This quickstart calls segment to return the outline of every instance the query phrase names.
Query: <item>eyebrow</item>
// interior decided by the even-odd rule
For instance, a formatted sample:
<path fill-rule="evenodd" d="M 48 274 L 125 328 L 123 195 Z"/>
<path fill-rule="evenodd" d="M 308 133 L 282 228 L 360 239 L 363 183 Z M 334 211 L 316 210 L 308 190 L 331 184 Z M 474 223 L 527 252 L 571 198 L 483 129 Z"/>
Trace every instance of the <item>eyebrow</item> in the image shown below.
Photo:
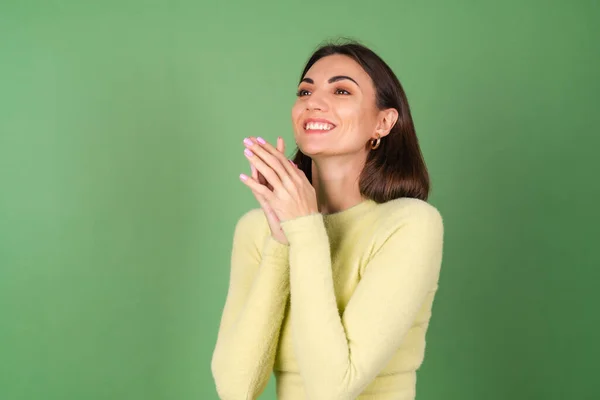
<path fill-rule="evenodd" d="M 349 80 L 353 82 L 358 86 L 360 87 L 356 81 L 352 78 L 348 76 L 340 75 L 332 77 L 328 80 L 328 83 L 333 83 L 342 80 Z M 305 78 L 300 82 L 305 82 L 310 84 L 314 84 L 314 83 L 313 79 L 309 78 Z"/>

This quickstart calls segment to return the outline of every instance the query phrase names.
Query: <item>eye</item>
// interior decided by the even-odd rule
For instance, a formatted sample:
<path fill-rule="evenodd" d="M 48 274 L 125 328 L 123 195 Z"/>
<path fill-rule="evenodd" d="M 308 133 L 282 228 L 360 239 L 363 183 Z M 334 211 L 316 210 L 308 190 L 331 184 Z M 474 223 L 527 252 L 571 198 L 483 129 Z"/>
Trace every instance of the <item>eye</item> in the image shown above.
<path fill-rule="evenodd" d="M 310 92 L 304 89 L 299 89 L 301 90 L 298 90 L 296 94 L 298 97 L 302 97 L 308 95 Z"/>
<path fill-rule="evenodd" d="M 335 94 L 346 95 L 350 95 L 350 92 L 346 91 L 348 90 L 338 88 L 338 89 L 335 90 Z"/>

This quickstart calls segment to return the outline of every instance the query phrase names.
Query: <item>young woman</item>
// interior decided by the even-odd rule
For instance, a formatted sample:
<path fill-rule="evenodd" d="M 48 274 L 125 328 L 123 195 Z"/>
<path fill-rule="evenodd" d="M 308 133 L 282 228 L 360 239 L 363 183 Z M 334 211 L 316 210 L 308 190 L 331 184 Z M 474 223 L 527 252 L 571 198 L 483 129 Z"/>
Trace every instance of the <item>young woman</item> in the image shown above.
<path fill-rule="evenodd" d="M 429 177 L 418 143 L 406 96 L 396 76 L 384 61 L 367 47 L 354 43 L 324 46 L 314 53 L 303 70 L 291 118 L 298 150 L 292 162 L 286 159 L 281 137 L 275 147 L 259 137 L 246 138 L 244 153 L 252 167 L 252 176 L 240 175 L 240 179 L 253 192 L 261 207 L 244 214 L 237 223 L 232 248 L 230 284 L 211 365 L 219 397 L 232 400 L 255 399 L 261 394 L 274 370 L 279 400 L 390 399 L 415 399 L 416 371 L 423 362 L 426 333 L 442 260 L 443 224 L 438 210 L 426 202 L 429 190 Z"/>

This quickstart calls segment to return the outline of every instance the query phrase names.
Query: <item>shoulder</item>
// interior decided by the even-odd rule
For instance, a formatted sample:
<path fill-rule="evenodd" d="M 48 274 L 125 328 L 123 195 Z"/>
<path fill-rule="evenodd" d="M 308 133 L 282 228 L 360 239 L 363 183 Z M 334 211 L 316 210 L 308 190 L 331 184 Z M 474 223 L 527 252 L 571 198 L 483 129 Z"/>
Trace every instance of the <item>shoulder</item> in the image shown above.
<path fill-rule="evenodd" d="M 442 215 L 436 207 L 425 201 L 414 198 L 399 198 L 380 204 L 380 209 L 383 215 L 385 215 L 393 220 L 404 220 L 409 219 L 415 221 L 419 221 L 435 223 L 442 223 Z"/>
<path fill-rule="evenodd" d="M 441 214 L 436 207 L 425 201 L 413 198 L 398 198 L 379 205 L 379 219 L 383 222 L 379 225 L 389 233 L 391 233 L 401 228 L 408 228 L 413 230 L 438 234 L 443 233 L 443 219 Z"/>

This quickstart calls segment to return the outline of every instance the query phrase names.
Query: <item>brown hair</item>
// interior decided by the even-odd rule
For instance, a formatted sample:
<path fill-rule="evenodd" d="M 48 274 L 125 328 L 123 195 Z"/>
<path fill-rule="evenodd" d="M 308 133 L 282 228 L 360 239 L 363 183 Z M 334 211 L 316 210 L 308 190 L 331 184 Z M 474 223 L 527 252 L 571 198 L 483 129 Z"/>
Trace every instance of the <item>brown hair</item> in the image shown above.
<path fill-rule="evenodd" d="M 372 79 L 376 92 L 376 105 L 380 110 L 394 108 L 398 111 L 398 119 L 388 135 L 382 138 L 378 149 L 370 151 L 359 180 L 359 188 L 362 196 L 380 203 L 402 197 L 408 197 L 427 200 L 430 189 L 429 174 L 417 138 L 406 95 L 398 79 L 388 65 L 374 52 L 357 41 L 346 41 L 341 44 L 328 43 L 318 48 L 309 59 L 300 78 L 301 82 L 309 69 L 321 58 L 336 54 L 348 56 L 357 62 Z M 293 160 L 303 171 L 312 183 L 312 159 L 297 148 Z"/>

